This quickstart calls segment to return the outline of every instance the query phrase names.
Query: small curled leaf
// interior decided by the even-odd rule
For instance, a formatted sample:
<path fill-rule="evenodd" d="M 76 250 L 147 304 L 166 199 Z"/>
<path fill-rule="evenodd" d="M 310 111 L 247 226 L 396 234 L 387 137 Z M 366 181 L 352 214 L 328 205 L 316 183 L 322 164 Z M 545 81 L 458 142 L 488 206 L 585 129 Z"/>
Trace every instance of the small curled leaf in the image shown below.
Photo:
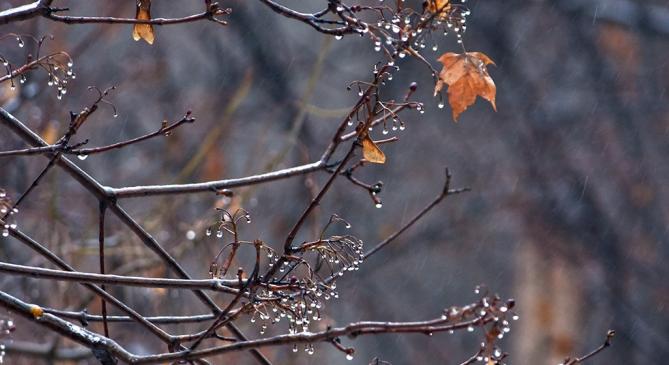
<path fill-rule="evenodd" d="M 44 313 L 43 309 L 40 306 L 36 305 L 32 305 L 30 308 L 30 312 L 36 320 L 42 317 Z"/>
<path fill-rule="evenodd" d="M 384 164 L 386 160 L 385 154 L 383 152 L 369 136 L 368 134 L 362 138 L 362 142 L 363 156 L 368 162 L 380 164 Z"/>
<path fill-rule="evenodd" d="M 441 18 L 446 17 L 451 7 L 450 0 L 427 0 L 427 9 L 432 13 L 439 14 Z"/>
<path fill-rule="evenodd" d="M 135 24 L 133 28 L 133 40 L 138 41 L 141 39 L 152 45 L 155 37 L 153 27 L 151 24 Z M 136 20 L 151 20 L 150 10 L 151 4 L 151 0 L 138 0 L 137 3 Z"/>

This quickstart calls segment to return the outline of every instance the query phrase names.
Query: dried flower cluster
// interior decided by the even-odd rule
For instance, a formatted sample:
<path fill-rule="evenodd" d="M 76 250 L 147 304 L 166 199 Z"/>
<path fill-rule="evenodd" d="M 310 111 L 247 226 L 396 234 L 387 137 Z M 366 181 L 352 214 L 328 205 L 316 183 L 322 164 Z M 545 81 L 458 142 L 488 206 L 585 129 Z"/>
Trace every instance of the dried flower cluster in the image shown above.
<path fill-rule="evenodd" d="M 12 62 L 7 57 L 0 54 L 0 61 L 4 67 L 6 75 L 0 78 L 0 82 L 9 81 L 11 90 L 16 89 L 15 79 L 18 79 L 19 84 L 25 84 L 28 79 L 28 76 L 32 71 L 40 69 L 47 73 L 48 77 L 47 85 L 56 88 L 57 98 L 59 101 L 67 92 L 68 83 L 76 78 L 73 68 L 73 62 L 68 53 L 61 51 L 52 53 L 45 55 L 41 55 L 41 51 L 47 37 L 36 38 L 31 35 L 26 35 L 10 33 L 0 37 L 0 42 L 5 42 L 8 40 L 15 40 L 19 48 L 24 48 L 25 44 L 25 39 L 35 43 L 36 54 L 28 54 L 24 63 L 18 67 L 14 67 Z"/>

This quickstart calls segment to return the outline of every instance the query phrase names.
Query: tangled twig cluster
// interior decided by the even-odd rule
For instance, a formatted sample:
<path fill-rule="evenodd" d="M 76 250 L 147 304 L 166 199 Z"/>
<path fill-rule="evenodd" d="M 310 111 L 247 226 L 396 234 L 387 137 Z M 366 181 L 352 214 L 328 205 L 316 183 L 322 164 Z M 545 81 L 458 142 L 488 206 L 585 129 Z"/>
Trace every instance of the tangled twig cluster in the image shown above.
<path fill-rule="evenodd" d="M 486 292 L 470 305 L 448 307 L 434 318 L 415 322 L 356 322 L 340 327 L 321 328 L 312 325 L 322 319 L 326 301 L 339 297 L 336 281 L 347 272 L 355 273 L 363 262 L 395 240 L 447 197 L 468 190 L 451 188 L 451 175 L 447 170 L 445 182 L 436 197 L 397 231 L 369 249 L 354 235 L 347 233 L 352 225 L 338 215 L 331 215 L 318 236 L 302 242 L 296 240 L 306 221 L 325 197 L 338 177 L 343 176 L 354 186 L 367 190 L 375 207 L 381 208 L 382 182 L 366 183 L 354 174 L 369 163 L 384 163 L 387 158 L 379 146 L 397 141 L 397 136 L 379 140 L 372 140 L 372 133 L 395 134 L 407 128 L 406 111 L 424 113 L 425 105 L 412 99 L 418 86 L 413 82 L 400 97 L 387 95 L 384 87 L 399 69 L 398 62 L 408 56 L 426 65 L 436 81 L 438 73 L 421 52 L 431 44 L 433 36 L 453 32 L 461 45 L 469 11 L 464 5 L 442 0 L 430 0 L 420 9 L 413 9 L 400 0 L 393 4 L 367 5 L 348 5 L 338 0 L 329 0 L 324 10 L 311 14 L 301 13 L 269 0 L 258 0 L 278 14 L 301 21 L 321 32 L 339 39 L 346 35 L 357 34 L 370 39 L 373 48 L 385 57 L 374 66 L 369 80 L 352 82 L 347 88 L 358 90 L 358 99 L 337 127 L 319 159 L 307 164 L 240 178 L 184 184 L 119 187 L 104 186 L 66 157 L 72 154 L 81 159 L 170 134 L 179 127 L 196 121 L 189 110 L 175 123 L 162 122 L 155 132 L 106 146 L 82 148 L 88 141 L 70 143 L 84 123 L 90 123 L 100 105 L 109 103 L 111 89 L 100 90 L 92 103 L 77 113 L 71 112 L 68 127 L 57 142 L 48 144 L 6 110 L 0 108 L 0 125 L 11 131 L 28 144 L 28 148 L 0 152 L 0 158 L 20 156 L 45 156 L 48 164 L 15 201 L 10 201 L 5 191 L 0 189 L 0 207 L 3 236 L 10 236 L 56 266 L 56 270 L 0 262 L 0 273 L 79 283 L 101 299 L 101 314 L 92 315 L 85 310 L 69 311 L 28 303 L 0 290 L 0 306 L 88 348 L 102 364 L 114 364 L 117 359 L 134 364 L 178 362 L 204 364 L 209 356 L 249 349 L 261 364 L 271 363 L 259 350 L 271 346 L 291 346 L 295 352 L 302 348 L 311 355 L 319 343 L 329 344 L 352 360 L 355 350 L 343 344 L 342 338 L 383 333 L 422 333 L 428 335 L 438 332 L 481 331 L 483 340 L 479 350 L 467 363 L 484 360 L 488 364 L 502 364 L 506 356 L 497 341 L 510 331 L 511 321 L 518 318 L 513 312 L 514 302 Z M 175 258 L 120 205 L 125 198 L 206 192 L 230 196 L 236 188 L 322 171 L 328 176 L 280 244 L 267 243 L 257 239 L 242 239 L 241 226 L 252 222 L 250 213 L 242 208 L 232 211 L 220 209 L 215 223 L 206 228 L 205 236 L 222 244 L 209 263 L 210 279 L 193 279 Z M 100 273 L 79 272 L 44 244 L 37 241 L 8 221 L 50 170 L 55 167 L 62 169 L 98 200 L 98 233 Z M 155 254 L 178 279 L 110 275 L 105 272 L 106 216 L 113 214 Z M 190 290 L 209 309 L 209 313 L 186 316 L 146 317 L 107 291 L 105 285 L 133 286 Z M 52 1 L 39 0 L 29 5 L 0 12 L 0 24 L 39 16 L 68 24 L 102 23 L 106 24 L 169 25 L 205 20 L 225 23 L 217 17 L 230 13 L 213 1 L 204 0 L 204 13 L 176 19 L 151 18 L 73 17 L 57 14 L 67 10 L 52 8 Z M 12 68 L 6 61 L 7 73 L 0 81 L 13 83 L 38 67 L 48 72 L 50 82 L 58 87 L 58 99 L 65 95 L 73 77 L 72 61 L 66 53 L 61 52 L 29 60 L 22 67 Z M 164 343 L 168 351 L 142 355 L 133 354 L 115 340 L 108 327 L 111 322 L 137 324 Z M 204 329 L 186 334 L 170 334 L 162 325 L 175 323 L 204 323 Z M 242 320 L 257 323 L 259 336 L 246 337 L 236 325 Z M 235 267 L 244 250 L 251 252 L 252 263 Z M 87 328 L 90 322 L 102 322 L 104 331 L 98 334 Z M 108 304 L 124 315 L 107 315 Z M 146 8 L 151 3 L 144 0 L 137 5 Z M 223 300 L 213 300 L 219 294 L 228 296 Z M 278 326 L 287 322 L 287 331 Z"/>

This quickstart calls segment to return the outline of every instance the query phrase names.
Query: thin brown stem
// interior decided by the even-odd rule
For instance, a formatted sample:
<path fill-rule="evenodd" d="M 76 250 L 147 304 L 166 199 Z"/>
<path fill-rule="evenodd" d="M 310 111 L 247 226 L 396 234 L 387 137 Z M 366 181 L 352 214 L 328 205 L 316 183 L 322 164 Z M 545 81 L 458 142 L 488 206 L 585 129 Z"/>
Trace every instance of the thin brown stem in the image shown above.
<path fill-rule="evenodd" d="M 336 338 L 347 336 L 354 338 L 359 336 L 386 333 L 434 333 L 461 330 L 473 326 L 478 326 L 493 321 L 492 316 L 487 317 L 475 317 L 474 319 L 461 321 L 450 325 L 447 320 L 437 319 L 420 322 L 362 322 L 352 323 L 344 327 L 340 327 L 318 332 L 305 332 L 294 334 L 282 335 L 254 340 L 237 342 L 232 344 L 194 351 L 187 351 L 165 354 L 136 357 L 134 364 L 155 364 L 178 360 L 185 360 L 205 357 L 252 348 L 261 348 L 271 346 L 278 346 L 290 344 L 325 342 L 329 342 Z"/>
<path fill-rule="evenodd" d="M 185 124 L 194 122 L 195 118 L 192 117 L 190 111 L 180 120 L 169 125 L 166 122 L 156 131 L 125 141 L 120 142 L 105 146 L 90 148 L 73 149 L 73 150 L 65 152 L 66 154 L 81 155 L 88 155 L 106 152 L 111 150 L 118 149 L 144 141 L 161 135 L 168 136 L 172 131 Z"/>
<path fill-rule="evenodd" d="M 221 190 L 270 182 L 287 178 L 298 176 L 316 171 L 321 170 L 325 167 L 325 163 L 318 161 L 316 162 L 266 173 L 233 179 L 229 179 L 198 183 L 165 185 L 150 185 L 133 187 L 115 188 L 106 187 L 106 191 L 111 195 L 118 199 L 150 196 L 198 193 L 215 193 Z"/>
<path fill-rule="evenodd" d="M 107 301 L 128 315 L 162 340 L 168 344 L 171 340 L 170 335 L 147 320 L 137 312 L 116 298 L 100 288 L 99 286 L 87 283 L 83 283 L 82 285 Z M 44 246 L 11 226 L 8 230 L 9 235 L 16 239 L 41 255 L 63 270 L 76 274 L 76 270 Z M 0 220 L 0 224 L 5 225 L 4 221 Z M 12 265 L 4 263 L 1 265 Z"/>
<path fill-rule="evenodd" d="M 217 279 L 201 279 L 203 280 L 189 279 L 147 278 L 148 277 L 125 276 L 106 274 L 84 273 L 85 272 L 56 270 L 31 266 L 27 266 L 0 262 L 0 272 L 7 274 L 54 280 L 76 282 L 86 284 L 100 284 L 160 288 L 195 290 L 209 290 L 223 292 L 237 295 L 240 290 L 227 286 L 223 285 L 221 280 Z"/>
<path fill-rule="evenodd" d="M 62 335 L 90 347 L 103 350 L 118 357 L 126 362 L 134 364 L 154 364 L 193 360 L 221 354 L 273 346 L 303 343 L 330 342 L 337 338 L 347 336 L 354 338 L 359 336 L 386 333 L 434 333 L 459 330 L 474 326 L 482 326 L 496 319 L 491 313 L 484 316 L 474 316 L 470 319 L 463 319 L 453 322 L 449 319 L 440 318 L 416 322 L 356 322 L 343 327 L 333 328 L 318 332 L 306 332 L 282 335 L 253 340 L 239 341 L 231 344 L 193 351 L 189 350 L 154 355 L 140 356 L 130 353 L 114 341 L 85 330 L 48 313 L 44 313 L 37 319 L 36 323 Z M 0 305 L 22 316 L 34 320 L 34 305 L 26 303 L 12 296 L 0 291 Z M 465 313 L 479 307 L 481 303 L 475 303 L 461 308 Z"/>
<path fill-rule="evenodd" d="M 565 365 L 575 365 L 580 364 L 589 359 L 595 356 L 607 348 L 611 346 L 611 341 L 615 334 L 615 330 L 609 330 L 606 335 L 605 342 L 589 353 L 581 357 L 576 358 L 572 359 L 567 358 L 563 363 Z"/>
<path fill-rule="evenodd" d="M 104 201 L 100 201 L 99 204 L 99 256 L 100 274 L 105 275 L 105 255 L 104 251 L 105 245 L 105 222 L 106 204 Z M 107 318 L 107 310 L 105 298 L 101 298 L 101 307 L 103 322 L 104 333 L 106 337 L 109 337 L 109 332 Z M 107 291 L 103 283 L 100 288 L 104 291 Z"/>
<path fill-rule="evenodd" d="M 146 320 L 155 324 L 162 324 L 169 325 L 189 323 L 197 323 L 206 322 L 214 319 L 215 315 L 212 313 L 204 314 L 188 316 L 171 316 L 167 315 L 163 316 L 145 316 Z M 44 312 L 52 314 L 59 317 L 78 321 L 84 324 L 90 322 L 102 322 L 104 318 L 100 315 L 96 315 L 90 314 L 86 311 L 67 311 L 43 307 Z M 107 315 L 107 322 L 125 323 L 135 321 L 131 317 L 127 316 L 111 315 Z"/>
<path fill-rule="evenodd" d="M 340 36 L 346 34 L 361 32 L 360 28 L 363 26 L 361 21 L 360 26 L 356 27 L 350 24 L 333 28 L 327 28 L 320 25 L 329 22 L 320 18 L 330 10 L 328 8 L 322 12 L 312 14 L 299 12 L 277 3 L 271 0 L 260 0 L 260 2 L 268 6 L 274 12 L 283 16 L 300 21 L 309 25 L 319 32 L 327 34 Z"/>
<path fill-rule="evenodd" d="M 6 24 L 11 22 L 24 20 L 40 16 L 53 21 L 69 24 L 149 24 L 159 26 L 180 24 L 196 22 L 204 20 L 209 20 L 224 25 L 227 23 L 217 17 L 229 14 L 231 10 L 220 8 L 217 3 L 210 3 L 204 12 L 177 18 L 160 18 L 144 19 L 109 17 L 85 16 L 75 16 L 59 15 L 55 13 L 69 10 L 62 8 L 52 8 L 51 4 L 53 0 L 39 0 L 26 5 L 16 7 L 0 12 L 0 24 Z"/>
<path fill-rule="evenodd" d="M 239 301 L 247 290 L 251 289 L 256 281 L 259 272 L 260 258 L 260 250 L 261 244 L 257 241 L 255 246 L 256 250 L 255 264 L 253 271 L 244 285 L 240 287 L 239 292 L 223 311 L 218 314 L 218 318 L 214 322 L 208 329 L 204 331 L 200 337 L 196 339 L 190 348 L 190 351 L 195 350 L 199 344 L 213 332 L 220 327 L 229 323 L 232 318 L 230 312 Z M 243 272 L 240 268 L 238 276 L 241 283 Z"/>

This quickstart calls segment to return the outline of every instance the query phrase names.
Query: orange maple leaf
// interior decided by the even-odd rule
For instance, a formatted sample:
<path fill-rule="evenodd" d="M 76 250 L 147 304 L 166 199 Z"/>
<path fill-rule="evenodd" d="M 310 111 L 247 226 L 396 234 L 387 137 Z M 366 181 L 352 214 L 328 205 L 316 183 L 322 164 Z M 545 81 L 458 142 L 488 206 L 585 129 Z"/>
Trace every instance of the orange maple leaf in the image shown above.
<path fill-rule="evenodd" d="M 464 54 L 453 53 L 449 52 L 442 55 L 438 60 L 443 64 L 443 68 L 436 83 L 434 93 L 435 97 L 447 83 L 448 87 L 448 101 L 452 109 L 454 120 L 471 105 L 475 102 L 477 96 L 480 96 L 489 101 L 496 112 L 496 87 L 494 82 L 488 73 L 486 66 L 495 63 L 486 55 L 479 52 L 468 52 Z"/>
<path fill-rule="evenodd" d="M 440 13 L 440 17 L 444 17 L 448 14 L 451 7 L 450 2 L 450 0 L 428 0 L 427 3 L 427 10 L 433 13 Z"/>

